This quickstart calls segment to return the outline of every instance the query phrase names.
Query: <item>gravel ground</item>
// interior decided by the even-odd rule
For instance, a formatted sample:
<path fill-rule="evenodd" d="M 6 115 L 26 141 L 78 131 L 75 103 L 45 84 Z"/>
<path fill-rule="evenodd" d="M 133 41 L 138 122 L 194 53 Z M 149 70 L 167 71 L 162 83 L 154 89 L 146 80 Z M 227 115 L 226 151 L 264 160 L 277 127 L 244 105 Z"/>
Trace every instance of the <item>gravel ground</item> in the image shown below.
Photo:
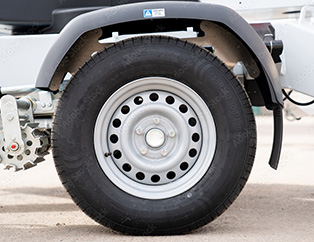
<path fill-rule="evenodd" d="M 255 164 L 249 182 L 233 205 L 221 216 L 213 222 L 202 228 L 184 236 L 142 237 L 137 237 L 122 235 L 105 228 L 94 222 L 76 207 L 63 188 L 56 174 L 51 157 L 37 167 L 23 172 L 0 171 L 0 235 L 1 241 L 69 241 L 169 241 L 265 241 L 314 241 L 314 178 L 313 174 L 314 168 L 314 118 L 305 118 L 297 122 L 291 122 L 285 121 L 285 134 L 281 162 L 278 171 L 274 171 L 267 165 L 271 149 L 272 135 L 272 119 L 268 117 L 259 117 L 257 121 L 258 127 L 258 146 Z"/>

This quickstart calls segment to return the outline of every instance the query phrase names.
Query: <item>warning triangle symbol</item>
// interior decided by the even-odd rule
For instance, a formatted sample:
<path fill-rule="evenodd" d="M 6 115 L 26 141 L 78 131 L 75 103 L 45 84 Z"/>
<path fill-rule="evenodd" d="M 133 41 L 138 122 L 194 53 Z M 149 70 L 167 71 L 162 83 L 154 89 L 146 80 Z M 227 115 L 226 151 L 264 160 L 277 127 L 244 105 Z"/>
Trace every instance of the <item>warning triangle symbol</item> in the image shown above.
<path fill-rule="evenodd" d="M 144 15 L 144 17 L 152 17 L 152 13 L 151 10 L 145 10 Z"/>

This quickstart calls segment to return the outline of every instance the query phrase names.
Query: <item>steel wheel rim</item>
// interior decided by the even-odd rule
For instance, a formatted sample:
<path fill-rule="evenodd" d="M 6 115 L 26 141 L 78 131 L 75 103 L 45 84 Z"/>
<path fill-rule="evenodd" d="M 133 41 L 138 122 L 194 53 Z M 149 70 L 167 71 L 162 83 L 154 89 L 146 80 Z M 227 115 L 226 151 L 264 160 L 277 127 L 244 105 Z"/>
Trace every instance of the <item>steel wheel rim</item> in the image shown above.
<path fill-rule="evenodd" d="M 102 169 L 111 182 L 125 192 L 137 197 L 149 199 L 164 199 L 184 193 L 200 181 L 210 166 L 214 155 L 216 144 L 216 132 L 214 120 L 210 111 L 200 96 L 187 86 L 177 81 L 162 77 L 149 77 L 136 80 L 125 85 L 115 92 L 104 104 L 96 120 L 94 135 L 94 143 L 96 155 Z"/>

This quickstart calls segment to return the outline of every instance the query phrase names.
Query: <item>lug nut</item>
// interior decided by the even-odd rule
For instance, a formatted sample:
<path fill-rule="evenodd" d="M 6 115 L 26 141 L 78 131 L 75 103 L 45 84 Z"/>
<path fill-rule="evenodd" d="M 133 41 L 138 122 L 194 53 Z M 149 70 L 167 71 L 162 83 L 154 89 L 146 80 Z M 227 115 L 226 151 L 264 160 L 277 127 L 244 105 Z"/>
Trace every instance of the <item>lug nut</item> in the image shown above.
<path fill-rule="evenodd" d="M 141 135 L 142 134 L 142 130 L 139 128 L 137 129 L 136 130 L 136 134 Z"/>
<path fill-rule="evenodd" d="M 168 152 L 167 154 L 167 150 L 162 150 L 161 153 L 162 156 L 167 156 Z"/>
<path fill-rule="evenodd" d="M 168 137 L 174 138 L 176 134 L 174 131 L 170 131 L 168 135 L 170 136 Z"/>
<path fill-rule="evenodd" d="M 142 150 L 140 151 L 142 155 L 146 155 L 147 153 L 147 149 L 146 148 L 142 148 L 144 149 L 140 149 Z"/>
<path fill-rule="evenodd" d="M 155 119 L 154 117 L 154 122 L 155 124 L 159 124 L 160 122 L 160 120 L 157 116 Z"/>

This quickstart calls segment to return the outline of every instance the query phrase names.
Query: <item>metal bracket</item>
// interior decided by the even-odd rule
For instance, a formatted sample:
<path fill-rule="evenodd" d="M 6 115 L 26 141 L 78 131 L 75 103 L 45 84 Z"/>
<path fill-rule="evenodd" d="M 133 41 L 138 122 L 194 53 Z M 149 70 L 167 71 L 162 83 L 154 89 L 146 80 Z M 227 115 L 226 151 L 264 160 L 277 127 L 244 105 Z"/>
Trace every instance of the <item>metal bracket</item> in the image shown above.
<path fill-rule="evenodd" d="M 185 39 L 192 38 L 197 38 L 198 33 L 196 32 L 194 32 L 193 27 L 188 27 L 186 31 L 181 31 L 165 32 L 145 33 L 141 34 L 123 35 L 119 35 L 119 33 L 117 32 L 112 32 L 112 37 L 100 40 L 99 41 L 100 44 L 109 44 L 118 42 L 126 39 L 143 36 L 169 36 L 177 38 Z"/>
<path fill-rule="evenodd" d="M 52 100 L 51 93 L 50 93 L 46 91 L 42 91 L 38 92 L 38 93 L 40 105 L 40 108 L 44 111 L 48 110 L 52 110 L 53 106 L 52 104 Z M 37 108 L 39 109 L 38 106 Z"/>
<path fill-rule="evenodd" d="M 33 111 L 35 115 L 38 114 L 43 114 L 52 115 L 54 112 L 56 107 L 57 101 L 58 100 L 53 99 L 51 93 L 46 91 L 39 91 L 37 92 L 32 93 L 34 94 L 29 95 L 29 97 L 34 103 L 34 109 Z"/>
<path fill-rule="evenodd" d="M 307 15 L 309 12 L 313 18 L 314 16 L 314 6 L 304 6 L 301 10 L 299 19 L 298 21 L 300 24 L 308 22 L 306 21 L 308 20 L 309 23 L 311 21 L 307 19 Z"/>
<path fill-rule="evenodd" d="M 24 152 L 24 143 L 22 137 L 20 125 L 18 109 L 16 100 L 13 96 L 7 95 L 3 96 L 0 101 L 1 115 L 5 141 L 4 142 L 4 148 L 8 153 L 9 154 L 20 154 Z"/>

